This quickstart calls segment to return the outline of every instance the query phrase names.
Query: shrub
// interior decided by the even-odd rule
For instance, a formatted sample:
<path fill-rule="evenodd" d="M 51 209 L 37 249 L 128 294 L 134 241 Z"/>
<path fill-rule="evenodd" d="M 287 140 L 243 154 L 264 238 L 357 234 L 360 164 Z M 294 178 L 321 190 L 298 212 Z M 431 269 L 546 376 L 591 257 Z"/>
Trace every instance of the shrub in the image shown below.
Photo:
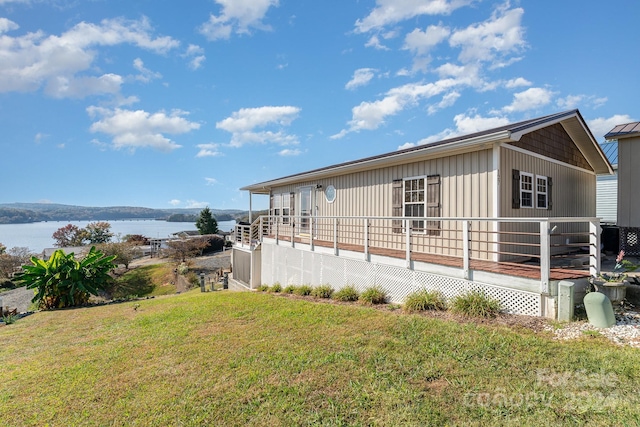
<path fill-rule="evenodd" d="M 313 289 L 311 294 L 313 297 L 320 298 L 331 298 L 332 294 L 333 294 L 334 290 L 330 285 L 326 284 L 327 285 L 322 285 L 318 286 Z"/>
<path fill-rule="evenodd" d="M 0 278 L 0 291 L 5 290 L 9 290 L 14 289 L 18 286 L 8 278 Z"/>
<path fill-rule="evenodd" d="M 446 304 L 444 298 L 440 292 L 423 289 L 410 294 L 405 298 L 404 311 L 413 312 L 431 310 L 442 310 L 446 309 Z"/>
<path fill-rule="evenodd" d="M 332 297 L 337 300 L 347 302 L 357 301 L 360 295 L 353 285 L 349 285 L 342 288 L 334 293 Z"/>
<path fill-rule="evenodd" d="M 194 272 L 189 272 L 186 274 L 186 278 L 191 287 L 196 287 L 200 286 L 200 279 L 198 275 Z"/>
<path fill-rule="evenodd" d="M 499 301 L 486 295 L 484 292 L 475 290 L 465 294 L 454 298 L 451 304 L 451 308 L 453 312 L 467 316 L 488 317 L 495 317 L 502 307 Z"/>
<path fill-rule="evenodd" d="M 294 293 L 295 287 L 294 285 L 287 285 L 287 286 L 283 288 L 282 292 L 287 294 L 291 294 Z"/>
<path fill-rule="evenodd" d="M 275 282 L 268 290 L 268 292 L 276 293 L 280 293 L 282 291 L 282 287 L 280 283 L 279 282 Z"/>
<path fill-rule="evenodd" d="M 360 295 L 359 300 L 361 303 L 370 305 L 375 304 L 382 304 L 386 303 L 387 299 L 387 292 L 383 288 L 378 285 L 368 288 Z"/>
<path fill-rule="evenodd" d="M 262 292 L 267 292 L 269 290 L 269 286 L 265 284 L 261 285 L 257 288 L 257 291 Z"/>
<path fill-rule="evenodd" d="M 296 295 L 303 296 L 307 296 L 311 294 L 312 290 L 311 286 L 307 285 L 301 285 L 303 286 L 296 287 L 293 292 Z"/>

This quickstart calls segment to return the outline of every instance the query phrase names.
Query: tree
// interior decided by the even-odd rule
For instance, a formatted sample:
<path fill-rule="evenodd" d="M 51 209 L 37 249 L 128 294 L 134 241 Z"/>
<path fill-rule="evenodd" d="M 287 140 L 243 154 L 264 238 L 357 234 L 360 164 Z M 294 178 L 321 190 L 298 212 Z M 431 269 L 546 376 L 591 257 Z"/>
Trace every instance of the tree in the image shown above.
<path fill-rule="evenodd" d="M 132 245 L 136 246 L 149 245 L 150 243 L 148 238 L 143 235 L 139 234 L 128 234 L 123 237 L 123 242 L 132 244 Z"/>
<path fill-rule="evenodd" d="M 98 245 L 98 249 L 103 252 L 107 257 L 112 255 L 116 256 L 116 263 L 124 265 L 128 270 L 130 262 L 134 259 L 136 251 L 134 243 L 122 242 L 109 242 Z"/>
<path fill-rule="evenodd" d="M 47 261 L 34 257 L 30 258 L 32 265 L 25 265 L 21 268 L 24 270 L 15 277 L 18 282 L 26 285 L 28 289 L 36 289 L 36 294 L 32 301 L 45 309 L 79 306 L 88 302 L 90 295 L 98 295 L 99 291 L 104 291 L 112 280 L 109 274 L 116 266 L 112 263 L 116 256 L 106 256 L 93 246 L 87 255 L 80 261 L 76 260 L 73 253 L 66 254 L 62 249 L 57 249 Z"/>
<path fill-rule="evenodd" d="M 86 233 L 86 240 L 88 240 L 89 244 L 97 244 L 106 243 L 110 241 L 114 234 L 110 232 L 111 226 L 109 222 L 100 221 L 102 222 L 96 222 L 90 223 L 85 227 Z"/>
<path fill-rule="evenodd" d="M 190 258 L 199 255 L 209 244 L 208 239 L 201 237 L 190 238 L 171 240 L 167 241 L 167 245 L 169 248 L 168 256 L 177 261 L 185 262 L 187 258 Z"/>
<path fill-rule="evenodd" d="M 218 227 L 216 219 L 214 218 L 210 209 L 207 207 L 201 211 L 197 220 L 195 224 L 201 235 L 212 234 L 218 233 Z"/>
<path fill-rule="evenodd" d="M 11 277 L 14 272 L 22 265 L 29 261 L 30 257 L 34 255 L 27 247 L 13 247 L 8 251 L 0 252 L 0 277 Z"/>
<path fill-rule="evenodd" d="M 6 246 L 1 243 L 0 244 L 0 255 L 5 253 L 6 249 Z"/>
<path fill-rule="evenodd" d="M 55 241 L 54 246 L 59 247 L 63 247 L 82 246 L 86 239 L 86 230 L 82 229 L 77 226 L 72 224 L 68 224 L 67 226 L 60 228 L 53 233 L 52 237 Z"/>

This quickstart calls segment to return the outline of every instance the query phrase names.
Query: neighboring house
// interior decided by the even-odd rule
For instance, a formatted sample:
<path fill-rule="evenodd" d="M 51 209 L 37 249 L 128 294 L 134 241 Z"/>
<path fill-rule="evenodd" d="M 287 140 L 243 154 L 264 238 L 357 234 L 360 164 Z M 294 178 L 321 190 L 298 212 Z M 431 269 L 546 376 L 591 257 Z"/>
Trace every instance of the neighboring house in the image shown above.
<path fill-rule="evenodd" d="M 616 224 L 617 220 L 618 182 L 618 142 L 615 140 L 602 143 L 600 145 L 605 155 L 611 164 L 614 171 L 614 175 L 606 174 L 597 176 L 597 201 L 596 216 L 600 218 L 603 223 L 612 224 Z"/>
<path fill-rule="evenodd" d="M 585 278 L 590 271 L 552 269 L 551 255 L 572 253 L 586 246 L 591 248 L 591 272 L 599 270 L 599 236 L 596 216 L 596 174 L 612 174 L 612 168 L 577 109 L 420 146 L 326 167 L 243 187 L 251 194 L 270 195 L 270 215 L 255 221 L 249 226 L 237 226 L 233 258 L 234 277 L 254 288 L 263 283 L 330 284 L 336 288 L 352 283 L 360 288 L 377 284 L 388 290 L 392 299 L 399 302 L 410 292 L 421 287 L 436 289 L 450 297 L 470 289 L 481 289 L 500 299 L 511 312 L 555 317 L 557 286 L 559 280 Z"/>
<path fill-rule="evenodd" d="M 620 230 L 620 249 L 624 250 L 627 255 L 640 256 L 640 199 L 637 186 L 640 181 L 640 122 L 634 122 L 615 126 L 611 131 L 605 135 L 605 139 L 617 141 L 618 161 L 617 219 L 616 223 Z"/>

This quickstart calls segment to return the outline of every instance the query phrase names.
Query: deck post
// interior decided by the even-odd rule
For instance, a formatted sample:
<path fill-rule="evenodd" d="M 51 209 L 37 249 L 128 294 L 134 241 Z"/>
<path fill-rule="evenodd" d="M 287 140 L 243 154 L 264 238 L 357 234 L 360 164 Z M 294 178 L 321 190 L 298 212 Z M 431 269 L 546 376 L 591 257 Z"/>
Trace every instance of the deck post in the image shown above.
<path fill-rule="evenodd" d="M 338 221 L 337 217 L 333 217 L 333 241 L 334 255 L 338 257 Z"/>
<path fill-rule="evenodd" d="M 369 260 L 369 221 L 367 217 L 363 220 L 365 221 L 364 228 L 364 254 L 365 260 Z"/>
<path fill-rule="evenodd" d="M 293 217 L 292 220 L 291 233 L 290 238 L 291 236 L 291 247 L 295 247 L 294 237 L 295 233 L 295 217 Z"/>
<path fill-rule="evenodd" d="M 469 280 L 470 252 L 470 246 L 469 241 L 470 233 L 469 233 L 471 225 L 470 221 L 462 221 L 463 230 L 462 228 L 463 234 L 463 272 L 465 280 Z"/>
<path fill-rule="evenodd" d="M 589 267 L 590 271 L 590 275 L 594 277 L 600 274 L 601 248 L 601 229 L 599 219 L 596 218 L 589 221 L 589 237 L 590 259 Z"/>
<path fill-rule="evenodd" d="M 403 225 L 405 229 L 405 242 L 406 258 L 406 262 L 407 268 L 411 268 L 411 233 L 410 224 L 409 220 L 405 219 L 403 219 Z"/>
<path fill-rule="evenodd" d="M 310 250 L 313 251 L 314 251 L 314 243 L 313 238 L 314 228 L 314 224 L 315 220 L 312 216 L 309 220 L 309 238 Z"/>
<path fill-rule="evenodd" d="M 540 285 L 540 292 L 546 295 L 549 291 L 550 269 L 550 237 L 549 220 L 540 220 L 540 274 L 541 278 Z"/>

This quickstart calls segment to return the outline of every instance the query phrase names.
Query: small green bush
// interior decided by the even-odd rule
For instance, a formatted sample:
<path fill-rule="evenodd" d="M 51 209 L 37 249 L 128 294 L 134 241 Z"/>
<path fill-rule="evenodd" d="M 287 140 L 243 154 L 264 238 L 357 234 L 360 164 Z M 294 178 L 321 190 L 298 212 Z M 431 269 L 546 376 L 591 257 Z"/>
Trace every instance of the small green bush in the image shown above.
<path fill-rule="evenodd" d="M 9 290 L 14 289 L 18 286 L 8 278 L 0 278 L 0 291 L 5 290 Z"/>
<path fill-rule="evenodd" d="M 383 288 L 378 285 L 376 285 L 366 289 L 359 297 L 359 301 L 363 304 L 371 305 L 376 304 L 383 304 L 387 302 L 387 292 Z"/>
<path fill-rule="evenodd" d="M 332 296 L 335 300 L 346 302 L 350 302 L 357 301 L 360 295 L 356 289 L 353 285 L 348 285 L 335 292 Z"/>
<path fill-rule="evenodd" d="M 502 307 L 499 301 L 486 295 L 484 292 L 475 290 L 460 296 L 453 299 L 451 303 L 451 309 L 453 312 L 467 316 L 486 317 L 495 317 Z"/>
<path fill-rule="evenodd" d="M 332 294 L 333 294 L 334 290 L 330 285 L 326 284 L 327 285 L 320 285 L 314 288 L 313 289 L 311 294 L 313 297 L 320 298 L 331 298 Z"/>
<path fill-rule="evenodd" d="M 268 292 L 275 293 L 279 293 L 282 291 L 282 287 L 280 283 L 276 282 L 270 288 L 269 286 Z"/>
<path fill-rule="evenodd" d="M 301 285 L 303 286 L 296 287 L 293 292 L 296 295 L 302 296 L 306 296 L 310 295 L 312 291 L 312 287 L 308 285 Z"/>
<path fill-rule="evenodd" d="M 257 289 L 257 291 L 262 292 L 267 292 L 269 290 L 269 286 L 265 284 L 261 284 Z"/>
<path fill-rule="evenodd" d="M 282 292 L 287 294 L 291 294 L 294 293 L 295 287 L 294 285 L 287 285 L 287 286 L 283 288 Z"/>
<path fill-rule="evenodd" d="M 430 310 L 446 310 L 446 304 L 444 298 L 440 292 L 423 289 L 409 294 L 405 299 L 404 310 L 408 312 L 416 312 Z"/>

